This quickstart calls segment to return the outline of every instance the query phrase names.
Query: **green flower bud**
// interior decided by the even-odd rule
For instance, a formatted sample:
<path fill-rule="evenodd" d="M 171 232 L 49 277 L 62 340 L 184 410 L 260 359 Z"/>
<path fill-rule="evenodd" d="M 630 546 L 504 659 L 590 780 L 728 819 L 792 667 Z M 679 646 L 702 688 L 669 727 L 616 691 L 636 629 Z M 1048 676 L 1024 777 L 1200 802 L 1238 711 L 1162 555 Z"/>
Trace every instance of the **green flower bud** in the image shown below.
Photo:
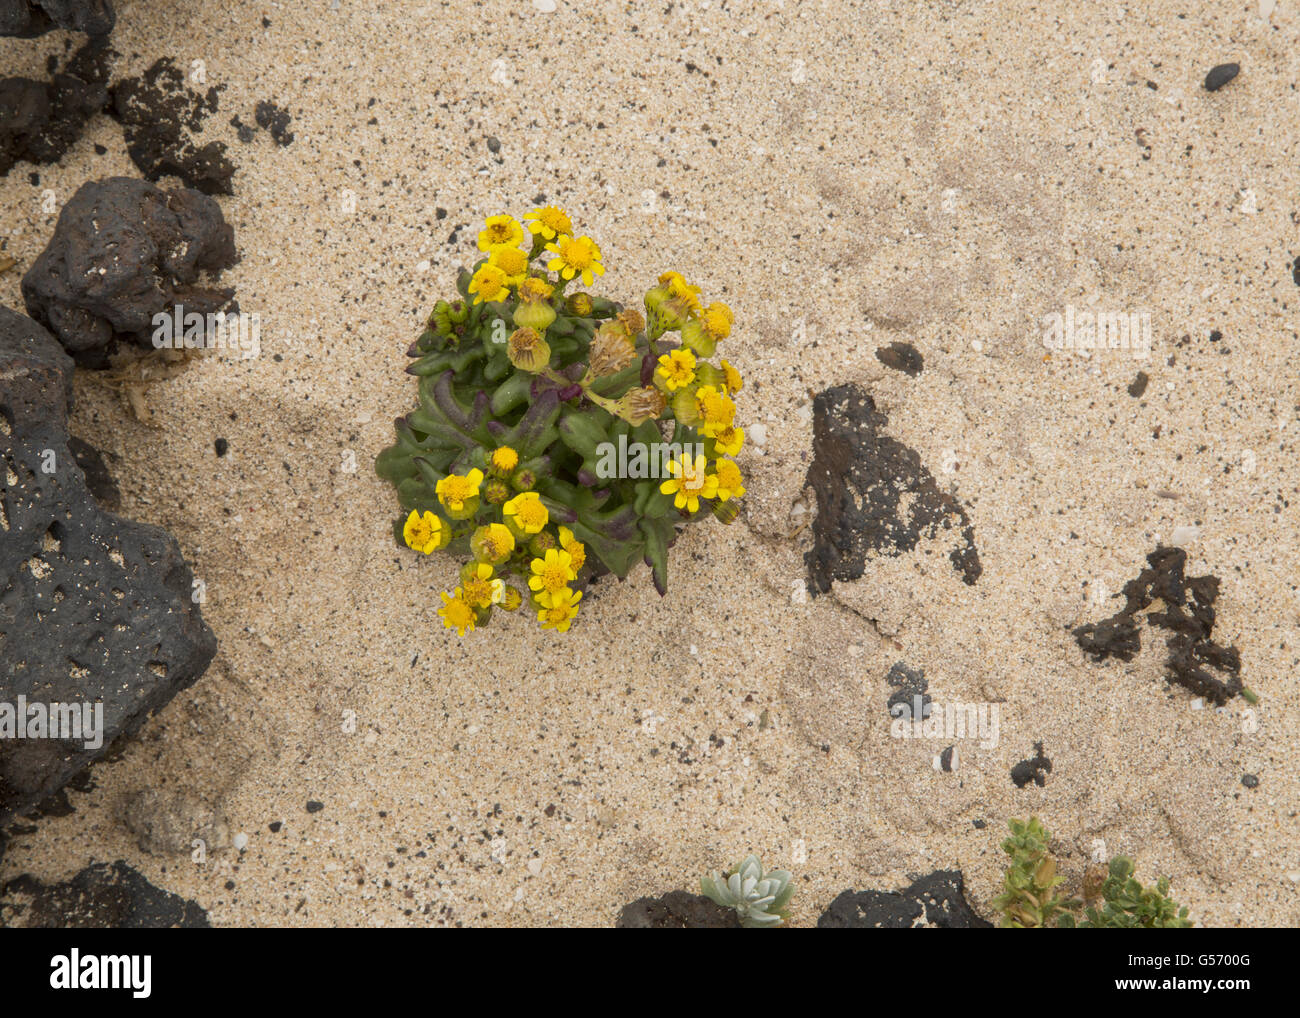
<path fill-rule="evenodd" d="M 716 339 L 706 331 L 702 322 L 697 319 L 690 319 L 681 326 L 681 336 L 683 344 L 695 351 L 699 357 L 706 358 L 713 355 L 716 348 Z"/>
<path fill-rule="evenodd" d="M 568 295 L 565 302 L 567 311 L 574 316 L 581 318 L 587 318 L 591 316 L 593 309 L 592 297 L 585 293 L 576 293 Z"/>
<path fill-rule="evenodd" d="M 555 536 L 544 529 L 532 537 L 528 545 L 529 551 L 534 557 L 544 558 L 546 551 L 558 548 L 558 542 Z"/>
<path fill-rule="evenodd" d="M 701 386 L 711 386 L 723 392 L 725 382 L 725 375 L 720 369 L 707 362 L 699 362 L 695 370 L 695 381 Z"/>
<path fill-rule="evenodd" d="M 709 504 L 714 517 L 724 524 L 729 524 L 735 521 L 740 513 L 740 501 L 734 498 L 724 502 L 717 500 L 712 500 Z"/>
<path fill-rule="evenodd" d="M 678 390 L 671 398 L 671 405 L 674 417 L 678 422 L 686 426 L 693 426 L 698 424 L 701 420 L 695 394 L 696 386 L 692 385 Z"/>
<path fill-rule="evenodd" d="M 542 335 L 555 320 L 557 316 L 555 309 L 547 302 L 520 302 L 513 315 L 514 324 L 521 329 L 530 329 Z"/>

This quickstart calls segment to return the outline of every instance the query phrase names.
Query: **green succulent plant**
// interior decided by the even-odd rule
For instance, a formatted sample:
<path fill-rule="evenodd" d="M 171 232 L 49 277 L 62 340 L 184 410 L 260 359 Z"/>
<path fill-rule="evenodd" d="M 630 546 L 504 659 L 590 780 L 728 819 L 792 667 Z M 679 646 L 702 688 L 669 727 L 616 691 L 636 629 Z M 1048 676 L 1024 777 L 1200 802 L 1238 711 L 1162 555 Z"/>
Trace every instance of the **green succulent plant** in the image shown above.
<path fill-rule="evenodd" d="M 767 928 L 779 926 L 788 918 L 786 907 L 794 891 L 792 874 L 783 870 L 765 871 L 758 857 L 751 855 L 723 874 L 715 873 L 701 878 L 701 889 L 704 895 L 720 906 L 735 909 L 744 928 Z"/>
<path fill-rule="evenodd" d="M 992 903 L 1003 915 L 998 925 L 1002 928 L 1043 928 L 1053 924 L 1080 904 L 1077 900 L 1064 898 L 1054 890 L 1064 881 L 1057 873 L 1055 860 L 1047 850 L 1051 835 L 1035 816 L 1027 822 L 1017 819 L 1009 820 L 1010 836 L 1001 843 L 1002 850 L 1012 858 L 1004 877 L 1003 892 Z"/>
<path fill-rule="evenodd" d="M 1101 886 L 1102 903 L 1100 909 L 1091 904 L 1077 923 L 1078 928 L 1190 928 L 1193 924 L 1188 917 L 1188 908 L 1167 897 L 1170 886 L 1169 877 L 1159 877 L 1155 888 L 1145 887 L 1133 876 L 1135 868 L 1132 860 L 1124 856 L 1117 856 L 1110 861 L 1108 876 Z M 1076 927 L 1074 916 L 1065 916 L 1060 925 L 1069 928 Z"/>

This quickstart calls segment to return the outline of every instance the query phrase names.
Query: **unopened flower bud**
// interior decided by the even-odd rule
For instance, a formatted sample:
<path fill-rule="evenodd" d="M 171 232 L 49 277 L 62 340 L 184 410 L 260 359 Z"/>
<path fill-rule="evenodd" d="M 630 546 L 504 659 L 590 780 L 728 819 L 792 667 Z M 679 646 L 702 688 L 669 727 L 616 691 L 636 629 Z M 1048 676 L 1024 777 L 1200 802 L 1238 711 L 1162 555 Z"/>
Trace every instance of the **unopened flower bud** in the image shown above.
<path fill-rule="evenodd" d="M 695 386 L 689 386 L 678 390 L 673 396 L 671 403 L 674 417 L 678 422 L 686 426 L 693 426 L 699 423 L 701 419 L 695 393 Z"/>
<path fill-rule="evenodd" d="M 740 502 L 734 498 L 725 502 L 717 500 L 710 502 L 710 507 L 714 517 L 724 524 L 729 524 L 735 521 L 740 513 Z"/>
<path fill-rule="evenodd" d="M 513 315 L 514 324 L 522 329 L 531 329 L 540 334 L 544 333 L 556 319 L 557 315 L 555 309 L 548 303 L 540 301 L 521 301 Z"/>
<path fill-rule="evenodd" d="M 591 316 L 593 309 L 592 299 L 588 294 L 579 292 L 569 295 L 565 300 L 566 308 L 570 314 L 580 318 L 586 318 Z"/>
<path fill-rule="evenodd" d="M 697 319 L 690 319 L 681 326 L 681 336 L 683 344 L 692 349 L 702 358 L 711 357 L 716 348 L 716 340 L 705 328 L 704 324 Z"/>

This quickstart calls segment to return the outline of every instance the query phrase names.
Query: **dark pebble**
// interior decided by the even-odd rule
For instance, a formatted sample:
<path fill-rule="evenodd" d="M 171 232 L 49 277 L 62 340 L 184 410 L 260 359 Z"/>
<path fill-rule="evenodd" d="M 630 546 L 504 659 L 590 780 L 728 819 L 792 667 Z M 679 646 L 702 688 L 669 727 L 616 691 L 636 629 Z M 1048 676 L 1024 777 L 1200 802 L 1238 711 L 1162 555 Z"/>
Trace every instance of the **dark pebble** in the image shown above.
<path fill-rule="evenodd" d="M 972 822 L 975 829 L 984 830 L 987 826 L 987 822 L 982 819 L 977 819 Z"/>
<path fill-rule="evenodd" d="M 1241 782 L 1246 788 L 1253 789 L 1259 786 L 1259 778 L 1253 774 L 1248 773 L 1243 775 Z"/>
<path fill-rule="evenodd" d="M 1130 395 L 1135 398 L 1140 398 L 1146 391 L 1149 381 L 1149 377 L 1145 372 L 1139 371 L 1130 385 L 1127 390 Z"/>
<path fill-rule="evenodd" d="M 308 813 L 317 813 L 324 809 L 324 803 L 314 800 L 309 800 L 306 804 L 306 809 Z"/>
<path fill-rule="evenodd" d="M 1292 276 L 1293 280 L 1297 286 L 1300 286 L 1300 256 L 1297 257 L 1292 267 Z"/>
<path fill-rule="evenodd" d="M 228 441 L 224 438 L 218 437 L 214 442 L 214 448 L 217 456 L 222 457 L 228 452 Z"/>
<path fill-rule="evenodd" d="M 501 146 L 500 141 L 494 136 L 489 136 L 486 140 L 487 148 L 494 154 L 499 153 Z"/>
<path fill-rule="evenodd" d="M 270 831 L 273 833 L 278 833 L 282 828 L 282 822 L 276 821 L 272 822 L 268 825 Z"/>
<path fill-rule="evenodd" d="M 107 148 L 101 144 L 95 143 L 93 147 L 96 154 L 103 155 L 107 153 Z"/>
<path fill-rule="evenodd" d="M 911 344 L 900 342 L 893 342 L 887 347 L 878 348 L 875 352 L 876 358 L 887 367 L 903 372 L 912 378 L 918 376 L 923 371 L 923 357 Z"/>
<path fill-rule="evenodd" d="M 1215 66 L 1206 76 L 1204 86 L 1207 91 L 1214 92 L 1226 85 L 1238 75 L 1240 68 L 1237 63 L 1226 63 Z"/>

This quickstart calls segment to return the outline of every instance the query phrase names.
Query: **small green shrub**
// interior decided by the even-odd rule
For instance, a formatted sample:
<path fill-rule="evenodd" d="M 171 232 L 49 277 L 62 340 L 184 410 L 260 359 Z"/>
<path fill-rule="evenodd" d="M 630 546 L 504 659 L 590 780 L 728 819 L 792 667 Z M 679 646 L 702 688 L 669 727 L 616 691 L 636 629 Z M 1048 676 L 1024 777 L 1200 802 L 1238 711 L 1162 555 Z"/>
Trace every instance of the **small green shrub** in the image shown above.
<path fill-rule="evenodd" d="M 1064 881 L 1057 873 L 1055 859 L 1047 852 L 1050 835 L 1035 816 L 1027 822 L 1016 819 L 1009 820 L 1011 836 L 1003 841 L 1001 848 L 1012 858 L 1004 877 L 1004 891 L 992 903 L 1003 915 L 998 925 L 1002 928 L 1041 928 L 1050 925 L 1080 904 L 1077 900 L 1067 899 L 1057 894 L 1054 889 Z"/>
<path fill-rule="evenodd" d="M 1155 888 L 1145 887 L 1133 876 L 1134 865 L 1131 859 L 1118 855 L 1110 863 L 1108 876 L 1101 888 L 1103 902 L 1100 909 L 1091 905 L 1085 911 L 1084 916 L 1077 924 L 1079 928 L 1188 928 L 1194 924 L 1188 919 L 1188 909 L 1167 896 L 1171 882 L 1165 875 L 1159 878 Z M 1067 927 L 1075 927 L 1074 916 L 1067 916 L 1061 925 Z"/>

